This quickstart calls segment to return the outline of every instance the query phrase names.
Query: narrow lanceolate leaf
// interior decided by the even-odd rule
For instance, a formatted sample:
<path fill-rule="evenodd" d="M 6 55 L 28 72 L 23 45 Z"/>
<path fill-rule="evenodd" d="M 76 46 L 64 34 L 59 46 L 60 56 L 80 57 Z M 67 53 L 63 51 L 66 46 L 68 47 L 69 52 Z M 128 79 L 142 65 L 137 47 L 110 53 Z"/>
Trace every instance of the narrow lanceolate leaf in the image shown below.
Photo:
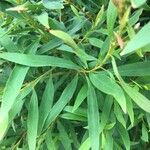
<path fill-rule="evenodd" d="M 144 62 L 138 62 L 130 64 L 122 65 L 123 66 L 118 66 L 118 69 L 121 76 L 150 76 L 150 68 L 149 70 L 150 65 L 150 61 L 146 61 Z"/>
<path fill-rule="evenodd" d="M 113 3 L 112 0 L 110 0 L 109 5 L 107 11 L 107 28 L 109 32 L 109 35 L 112 35 L 114 26 L 115 24 L 115 22 L 117 18 L 117 9 Z"/>
<path fill-rule="evenodd" d="M 18 65 L 16 65 L 13 70 L 9 77 L 9 78 L 5 87 L 5 89 L 3 95 L 2 101 L 1 108 L 0 107 L 1 111 L 0 118 L 2 118 L 3 122 L 9 122 L 7 121 L 3 121 L 6 119 L 7 120 L 9 116 L 8 115 L 8 114 L 14 103 L 19 93 L 21 88 L 26 75 L 29 69 L 29 67 Z M 37 40 L 36 42 L 32 42 L 34 43 L 29 47 L 29 53 L 35 53 L 36 49 L 37 51 L 38 43 L 39 43 Z M 3 128 L 4 134 L 9 124 L 4 124 L 6 125 L 5 127 L 6 129 L 4 130 Z M 2 124 L 0 122 L 0 129 Z M 4 117 L 4 116 L 8 116 L 5 118 Z M 0 136 L 4 136 L 4 135 L 0 135 Z M 2 134 L 2 132 L 0 133 L 1 134 Z"/>
<path fill-rule="evenodd" d="M 104 13 L 104 5 L 103 5 L 97 15 L 94 23 L 94 28 L 97 27 L 102 20 Z"/>
<path fill-rule="evenodd" d="M 43 13 L 36 17 L 39 22 L 44 26 L 47 28 L 49 28 L 48 17 L 48 13 L 44 12 Z"/>
<path fill-rule="evenodd" d="M 141 139 L 146 142 L 149 142 L 149 138 L 148 131 L 144 123 L 142 125 L 142 134 Z"/>
<path fill-rule="evenodd" d="M 50 77 L 46 84 L 46 87 L 43 94 L 42 99 L 39 110 L 40 117 L 39 115 L 38 133 L 40 134 L 40 132 L 41 132 L 44 125 L 46 119 L 51 109 L 53 103 L 54 91 L 54 87 L 52 79 L 52 77 Z"/>
<path fill-rule="evenodd" d="M 45 8 L 46 6 L 46 8 L 51 10 L 58 9 L 63 9 L 64 8 L 63 4 L 63 0 L 43 0 L 43 4 Z"/>
<path fill-rule="evenodd" d="M 48 150 L 56 150 L 55 144 L 55 140 L 52 138 L 52 134 L 50 129 L 45 133 L 47 133 L 46 136 L 45 142 Z"/>
<path fill-rule="evenodd" d="M 38 115 L 39 117 L 38 108 L 38 101 L 37 96 L 35 91 L 33 89 L 33 94 L 32 94 L 29 107 L 28 111 L 27 126 L 27 135 L 29 150 L 35 150 L 36 146 L 37 129 L 38 127 Z"/>
<path fill-rule="evenodd" d="M 124 118 L 121 110 L 118 104 L 116 103 L 114 103 L 114 112 L 118 121 L 122 124 L 125 129 L 126 127 L 126 122 Z"/>
<path fill-rule="evenodd" d="M 88 108 L 88 126 L 89 134 L 91 145 L 91 149 L 94 150 L 99 150 L 100 143 L 99 134 L 100 125 L 99 122 L 99 113 L 98 109 L 97 98 L 94 88 L 88 79 L 87 78 L 88 84 L 88 92 L 87 96 Z"/>
<path fill-rule="evenodd" d="M 111 109 L 113 102 L 113 97 L 109 95 L 107 95 L 104 103 L 101 116 L 101 119 L 100 126 L 101 124 L 100 128 L 100 132 L 102 132 L 106 125 L 109 119 L 109 114 L 110 116 Z"/>
<path fill-rule="evenodd" d="M 73 106 L 73 111 L 75 111 L 77 109 L 87 96 L 87 85 L 83 85 L 79 92 L 75 101 L 74 108 Z"/>
<path fill-rule="evenodd" d="M 62 144 L 66 150 L 71 150 L 72 149 L 71 146 L 71 141 L 68 135 L 67 130 L 59 120 L 57 123 L 57 127 L 59 131 L 60 135 L 59 136 L 60 139 Z"/>
<path fill-rule="evenodd" d="M 137 8 L 141 6 L 145 3 L 146 3 L 147 0 L 131 0 L 132 6 L 133 8 Z"/>
<path fill-rule="evenodd" d="M 130 40 L 132 41 L 129 41 L 124 49 L 120 54 L 121 55 L 123 55 L 135 52 L 137 50 L 149 44 L 150 44 L 150 37 L 149 39 L 150 35 L 150 31 L 149 33 L 150 29 L 150 23 L 149 23 L 143 27 L 135 36 L 136 37 L 132 37 L 134 38 Z"/>
<path fill-rule="evenodd" d="M 87 54 L 81 49 L 78 47 L 78 46 L 69 34 L 63 31 L 59 30 L 50 30 L 50 33 L 64 41 L 66 44 L 73 48 L 75 53 L 81 60 L 85 65 L 87 68 L 87 62 L 85 61 L 90 60 L 95 60 L 95 58 Z"/>
<path fill-rule="evenodd" d="M 19 64 L 32 67 L 37 67 L 50 66 L 66 68 L 73 69 L 80 69 L 80 67 L 72 62 L 72 61 L 61 58 L 56 57 L 52 56 L 40 55 L 24 54 L 16 53 L 0 53 L 0 58 L 13 62 Z"/>
<path fill-rule="evenodd" d="M 0 27 L 0 45 L 4 47 L 8 52 L 13 52 L 18 51 L 18 48 L 17 47 L 9 37 L 7 33 L 3 30 L 4 29 Z"/>
<path fill-rule="evenodd" d="M 126 129 L 120 124 L 119 123 L 117 128 L 119 133 L 121 137 L 123 142 L 126 149 L 126 150 L 130 150 L 130 140 L 129 135 Z"/>
<path fill-rule="evenodd" d="M 57 30 L 50 30 L 50 33 L 57 37 L 61 39 L 67 44 L 75 49 L 75 50 L 79 48 L 78 47 L 74 40 L 72 38 L 69 34 L 64 32 L 65 31 Z"/>
<path fill-rule="evenodd" d="M 90 79 L 94 86 L 101 91 L 107 94 L 112 95 L 119 104 L 124 112 L 126 113 L 126 102 L 123 90 L 121 88 L 115 81 L 105 74 L 95 73 L 90 73 Z"/>
<path fill-rule="evenodd" d="M 116 75 L 119 80 L 122 87 L 132 100 L 141 108 L 145 111 L 150 113 L 150 100 L 146 98 L 146 97 L 136 90 L 128 85 L 128 84 L 125 83 L 121 77 L 118 71 L 116 63 L 113 57 L 112 62 L 112 63 L 115 75 Z"/>
<path fill-rule="evenodd" d="M 77 74 L 74 79 L 70 82 L 64 90 L 59 99 L 52 108 L 49 114 L 45 123 L 45 128 L 47 128 L 58 116 L 66 105 L 70 100 L 72 97 L 76 89 L 78 78 Z"/>

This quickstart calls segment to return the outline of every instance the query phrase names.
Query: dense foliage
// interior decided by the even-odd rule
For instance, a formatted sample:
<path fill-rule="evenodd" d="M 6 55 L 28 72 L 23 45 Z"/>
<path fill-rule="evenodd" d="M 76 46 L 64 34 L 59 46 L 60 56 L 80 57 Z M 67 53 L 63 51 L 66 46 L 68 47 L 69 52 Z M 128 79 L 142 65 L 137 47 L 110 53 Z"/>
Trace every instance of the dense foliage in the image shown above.
<path fill-rule="evenodd" d="M 106 150 L 118 150 L 127 149 L 146 150 L 150 148 L 149 140 L 150 122 L 150 35 L 150 9 L 148 1 L 144 0 L 41 0 L 4 0 L 0 2 L 0 101 L 1 105 L 0 110 L 0 150 L 6 149 L 17 150 L 55 150 L 59 149 L 72 150 L 77 149 L 82 150 L 86 150 L 90 149 L 95 150 L 101 149 Z"/>

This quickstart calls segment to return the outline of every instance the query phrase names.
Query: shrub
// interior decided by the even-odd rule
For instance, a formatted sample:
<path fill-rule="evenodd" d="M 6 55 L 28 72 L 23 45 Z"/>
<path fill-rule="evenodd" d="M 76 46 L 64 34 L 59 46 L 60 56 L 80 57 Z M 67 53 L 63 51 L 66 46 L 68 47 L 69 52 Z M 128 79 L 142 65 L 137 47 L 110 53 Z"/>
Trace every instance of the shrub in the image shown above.
<path fill-rule="evenodd" d="M 1 100 L 0 117 L 0 149 L 28 149 L 32 150 L 37 149 L 49 150 L 62 149 L 70 150 L 73 149 L 86 150 L 90 149 L 95 150 L 102 149 L 106 150 L 117 149 L 146 149 L 150 148 L 149 141 L 150 117 L 150 50 L 150 26 L 148 14 L 150 10 L 149 4 L 144 0 L 139 1 L 135 0 L 104 0 L 90 0 L 86 1 L 80 0 L 44 0 L 42 1 L 10 0 L 0 1 L 0 58 L 0 96 Z"/>

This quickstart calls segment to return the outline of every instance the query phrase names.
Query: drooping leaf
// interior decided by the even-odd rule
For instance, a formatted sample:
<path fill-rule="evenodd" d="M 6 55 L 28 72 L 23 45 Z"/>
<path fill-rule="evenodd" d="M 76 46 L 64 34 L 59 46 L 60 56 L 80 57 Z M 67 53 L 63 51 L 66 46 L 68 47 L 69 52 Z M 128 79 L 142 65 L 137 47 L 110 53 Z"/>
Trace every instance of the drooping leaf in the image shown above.
<path fill-rule="evenodd" d="M 33 89 L 33 94 L 32 94 L 29 107 L 28 111 L 27 126 L 27 135 L 28 145 L 30 150 L 35 150 L 36 146 L 37 128 L 38 130 L 38 119 L 39 115 L 38 108 L 38 101 L 37 96 L 35 91 Z"/>
<path fill-rule="evenodd" d="M 51 109 L 53 103 L 54 93 L 54 87 L 52 79 L 52 77 L 50 77 L 46 84 L 46 86 L 43 94 L 41 104 L 40 102 L 39 112 L 40 116 L 39 117 L 38 132 L 39 135 L 40 133 L 41 132 L 44 125 L 46 119 Z"/>
<path fill-rule="evenodd" d="M 123 91 L 119 85 L 112 79 L 105 74 L 95 73 L 90 73 L 90 75 L 89 76 L 91 81 L 96 88 L 103 92 L 107 94 L 112 95 L 119 104 L 124 112 L 126 113 L 126 102 L 125 97 Z"/>
<path fill-rule="evenodd" d="M 76 109 L 77 109 L 87 96 L 87 86 L 85 85 L 84 84 L 78 94 L 76 99 L 75 102 L 73 109 L 74 112 Z"/>
<path fill-rule="evenodd" d="M 98 108 L 97 99 L 94 87 L 92 85 L 88 79 L 87 78 L 88 86 L 88 92 L 87 96 L 88 108 L 88 126 L 89 134 L 91 145 L 91 149 L 94 150 L 98 150 L 100 146 L 99 131 L 100 127 L 99 120 L 99 115 Z"/>
<path fill-rule="evenodd" d="M 50 124 L 53 122 L 63 109 L 68 102 L 69 102 L 73 95 L 76 89 L 78 78 L 77 74 L 74 78 L 67 86 L 64 90 L 57 102 L 55 104 L 52 108 L 49 114 L 45 123 L 45 127 L 46 129 L 49 125 Z"/>
<path fill-rule="evenodd" d="M 137 105 L 145 111 L 150 113 L 150 100 L 149 100 L 143 95 L 139 92 L 133 88 L 129 86 L 129 85 L 124 82 L 119 73 L 114 59 L 112 59 L 112 63 L 115 75 L 116 75 L 119 80 L 121 84 L 121 85 L 125 91 Z"/>
<path fill-rule="evenodd" d="M 130 140 L 129 135 L 126 129 L 120 124 L 118 124 L 118 128 L 117 128 L 120 135 L 123 141 L 124 145 L 126 149 L 126 150 L 130 150 Z"/>
<path fill-rule="evenodd" d="M 71 141 L 65 128 L 61 122 L 59 120 L 57 123 L 57 127 L 59 131 L 60 135 L 60 137 L 59 137 L 61 141 L 61 142 L 65 149 L 69 150 L 73 149 L 71 147 Z"/>

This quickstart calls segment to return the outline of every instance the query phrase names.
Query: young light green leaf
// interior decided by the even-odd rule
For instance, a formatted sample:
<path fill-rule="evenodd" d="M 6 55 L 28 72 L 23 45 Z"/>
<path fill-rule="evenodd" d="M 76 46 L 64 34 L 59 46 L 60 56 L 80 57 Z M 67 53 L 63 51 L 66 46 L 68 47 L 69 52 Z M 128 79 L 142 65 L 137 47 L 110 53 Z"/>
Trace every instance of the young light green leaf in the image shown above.
<path fill-rule="evenodd" d="M 51 109 L 53 103 L 54 93 L 54 87 L 52 79 L 52 77 L 50 77 L 46 84 L 46 86 L 43 94 L 41 104 L 40 102 L 39 114 L 40 114 L 39 118 L 38 129 L 38 134 L 40 134 L 40 132 L 41 132 L 47 117 Z"/>
<path fill-rule="evenodd" d="M 50 66 L 66 68 L 73 69 L 80 69 L 80 67 L 72 62 L 72 61 L 61 58 L 56 57 L 52 56 L 42 55 L 23 54 L 17 53 L 9 53 L 5 52 L 7 53 L 0 53 L 0 58 L 19 64 L 32 67 L 39 67 Z"/>
<path fill-rule="evenodd" d="M 122 87 L 125 91 L 137 105 L 145 111 L 150 113 L 150 100 L 149 100 L 143 95 L 139 92 L 133 88 L 129 86 L 129 85 L 124 82 L 119 73 L 117 67 L 116 63 L 114 58 L 112 58 L 112 64 L 114 72 L 116 76 L 119 80 Z"/>
<path fill-rule="evenodd" d="M 107 94 L 112 95 L 119 104 L 124 112 L 126 113 L 126 102 L 123 90 L 121 88 L 115 81 L 105 74 L 97 73 L 90 73 L 89 76 L 91 81 L 96 88 L 103 92 Z"/>
<path fill-rule="evenodd" d="M 75 101 L 74 108 L 73 106 L 73 111 L 75 111 L 77 109 L 87 96 L 87 85 L 83 85 L 79 92 Z"/>
<path fill-rule="evenodd" d="M 134 38 L 130 40 L 132 41 L 129 41 L 124 49 L 120 54 L 121 56 L 127 54 L 132 53 L 141 48 L 149 44 L 150 44 L 150 37 L 149 39 L 150 35 L 150 31 L 149 33 L 150 29 L 150 23 L 146 24 L 135 36 L 136 37 L 132 37 Z"/>
<path fill-rule="evenodd" d="M 148 131 L 145 125 L 144 124 L 143 122 L 142 127 L 142 134 L 141 139 L 146 142 L 149 142 Z"/>
<path fill-rule="evenodd" d="M 87 97 L 88 107 L 88 126 L 89 134 L 91 145 L 91 149 L 94 150 L 99 150 L 100 145 L 99 132 L 100 127 L 99 120 L 99 113 L 98 109 L 97 98 L 94 87 L 93 87 L 88 78 L 87 77 L 88 87 Z"/>
<path fill-rule="evenodd" d="M 43 0 L 43 4 L 45 8 L 46 6 L 46 8 L 51 10 L 58 9 L 63 9 L 64 8 L 63 4 L 63 0 Z"/>
<path fill-rule="evenodd" d="M 55 104 L 50 111 L 50 112 L 45 123 L 45 127 L 46 129 L 49 125 L 50 124 L 53 122 L 63 109 L 70 100 L 72 97 L 76 89 L 78 78 L 77 74 L 74 78 L 67 86 L 64 90 L 59 99 Z"/>
<path fill-rule="evenodd" d="M 147 0 L 131 0 L 132 6 L 133 8 L 137 8 L 141 6 L 145 3 L 146 3 Z"/>
<path fill-rule="evenodd" d="M 74 50 L 77 50 L 78 48 L 77 44 L 75 42 L 69 34 L 63 31 L 59 30 L 50 30 L 50 33 L 55 36 L 63 40 L 65 43 L 74 48 Z"/>
<path fill-rule="evenodd" d="M 79 149 L 80 150 L 89 150 L 90 148 L 90 138 L 87 138 L 81 145 Z"/>
<path fill-rule="evenodd" d="M 36 17 L 39 22 L 48 29 L 49 29 L 48 17 L 48 13 L 47 12 L 43 12 L 43 13 Z"/>
<path fill-rule="evenodd" d="M 98 25 L 101 21 L 103 17 L 104 13 L 104 5 L 103 5 L 97 15 L 94 23 L 94 28 L 98 26 Z"/>
<path fill-rule="evenodd" d="M 97 59 L 95 58 L 94 57 L 87 54 L 81 49 L 78 47 L 78 46 L 69 34 L 63 31 L 59 30 L 50 30 L 50 33 L 57 37 L 61 39 L 67 44 L 74 49 L 75 53 L 81 60 L 85 65 L 87 68 L 87 64 L 86 61 L 89 60 L 93 60 Z"/>
<path fill-rule="evenodd" d="M 29 150 L 35 150 L 36 146 L 37 128 L 38 130 L 38 119 L 39 115 L 38 108 L 38 101 L 37 96 L 35 91 L 33 90 L 32 96 L 31 97 L 30 104 L 28 110 L 27 125 L 27 138 L 28 142 Z"/>

